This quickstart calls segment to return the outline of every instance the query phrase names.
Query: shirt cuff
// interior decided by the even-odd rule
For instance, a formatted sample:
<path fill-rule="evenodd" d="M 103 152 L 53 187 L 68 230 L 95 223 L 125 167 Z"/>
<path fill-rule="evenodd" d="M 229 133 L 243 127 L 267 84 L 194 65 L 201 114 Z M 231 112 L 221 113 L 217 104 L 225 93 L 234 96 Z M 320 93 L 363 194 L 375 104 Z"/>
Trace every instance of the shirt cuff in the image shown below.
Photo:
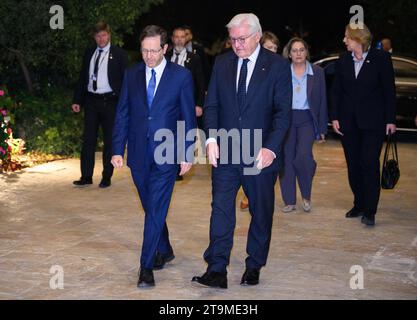
<path fill-rule="evenodd" d="M 275 160 L 276 157 L 276 154 L 271 150 L 267 148 L 264 148 L 269 151 L 273 154 Z"/>
<path fill-rule="evenodd" d="M 211 137 L 212 138 L 208 138 L 205 143 L 205 146 L 209 145 L 208 144 L 212 142 L 216 142 L 217 144 L 217 140 L 215 138 Z"/>

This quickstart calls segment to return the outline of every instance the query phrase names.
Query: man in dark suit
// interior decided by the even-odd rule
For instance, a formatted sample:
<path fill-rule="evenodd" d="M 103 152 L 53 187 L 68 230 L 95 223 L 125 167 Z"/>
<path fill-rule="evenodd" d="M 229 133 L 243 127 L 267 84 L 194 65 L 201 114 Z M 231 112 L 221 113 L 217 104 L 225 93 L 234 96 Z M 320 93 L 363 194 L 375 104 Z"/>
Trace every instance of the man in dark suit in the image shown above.
<path fill-rule="evenodd" d="M 370 49 L 372 36 L 369 30 L 364 24 L 362 28 L 353 28 L 349 24 L 345 30 L 344 42 L 348 51 L 341 54 L 335 66 L 335 72 L 331 95 L 331 116 L 333 128 L 336 133 L 340 134 L 348 169 L 348 177 L 350 186 L 354 196 L 354 207 L 345 214 L 346 218 L 353 218 L 361 216 L 361 222 L 368 226 L 374 226 L 380 192 L 380 155 L 385 135 L 396 131 L 395 118 L 395 77 L 390 54 L 382 50 Z"/>
<path fill-rule="evenodd" d="M 83 141 L 81 155 L 81 178 L 72 184 L 80 187 L 92 184 L 92 178 L 94 169 L 96 145 L 99 125 L 102 129 L 104 146 L 103 153 L 103 164 L 102 179 L 99 185 L 102 189 L 110 186 L 113 172 L 113 167 L 111 163 L 111 147 L 112 131 L 114 122 L 115 110 L 123 80 L 123 75 L 128 63 L 127 53 L 123 50 L 110 44 L 110 29 L 109 25 L 103 22 L 98 22 L 93 29 L 93 33 L 96 45 L 87 49 L 84 55 L 83 62 L 77 87 L 74 93 L 72 108 L 73 112 L 80 113 L 80 106 L 84 106 L 84 126 Z"/>
<path fill-rule="evenodd" d="M 183 28 L 185 30 L 186 40 L 185 46 L 188 53 L 189 52 L 197 55 L 200 57 L 202 65 L 205 82 L 206 86 L 207 85 L 210 79 L 211 71 L 209 60 L 203 46 L 199 43 L 193 40 L 193 32 L 191 27 L 187 25 L 184 25 Z"/>
<path fill-rule="evenodd" d="M 194 95 L 196 104 L 195 108 L 198 128 L 203 129 L 203 123 L 202 119 L 204 98 L 205 98 L 205 80 L 201 60 L 198 54 L 187 51 L 185 47 L 186 41 L 186 34 L 185 29 L 181 27 L 176 27 L 173 31 L 171 39 L 173 44 L 173 48 L 167 52 L 166 58 L 172 62 L 187 68 L 191 72 L 194 82 L 195 95 Z M 183 180 L 183 177 L 178 174 L 176 180 L 179 181 Z"/>
<path fill-rule="evenodd" d="M 235 212 L 235 203 L 238 190 L 242 185 L 250 204 L 251 221 L 248 234 L 246 268 L 241 280 L 241 285 L 256 285 L 259 281 L 260 269 L 266 264 L 271 236 L 272 221 L 274 209 L 274 187 L 278 172 L 282 165 L 282 144 L 289 125 L 292 97 L 292 89 L 290 64 L 281 57 L 261 47 L 259 43 L 262 33 L 258 18 L 253 14 L 239 14 L 232 19 L 227 26 L 232 43 L 233 51 L 219 56 L 216 60 L 204 106 L 204 123 L 208 138 L 206 142 L 208 159 L 212 165 L 212 211 L 210 225 L 210 243 L 204 254 L 204 258 L 208 265 L 207 271 L 201 276 L 193 277 L 192 282 L 205 286 L 219 288 L 227 288 L 227 272 L 233 241 L 233 235 L 236 221 Z M 222 131 L 231 133 L 232 139 L 224 139 Z M 245 156 L 249 153 L 252 157 L 249 162 Z M 239 138 L 246 133 L 247 137 Z M 236 138 L 236 130 L 239 134 Z"/>
<path fill-rule="evenodd" d="M 143 30 L 140 37 L 142 55 L 144 62 L 135 65 L 126 72 L 122 90 L 117 109 L 113 138 L 113 152 L 112 163 L 117 168 L 122 167 L 126 142 L 128 146 L 128 153 L 127 164 L 130 168 L 133 179 L 138 191 L 145 213 L 145 218 L 138 287 L 149 287 L 155 285 L 153 273 L 153 269 L 161 269 L 165 263 L 174 259 L 174 253 L 169 241 L 167 224 L 165 222 L 173 190 L 178 164 L 181 165 L 181 176 L 191 169 L 193 150 L 189 150 L 193 145 L 193 141 L 182 141 L 180 135 L 183 139 L 184 134 L 177 131 L 177 121 L 183 121 L 186 133 L 196 128 L 193 80 L 190 72 L 186 69 L 168 61 L 164 58 L 167 48 L 167 32 L 159 26 L 149 25 Z M 161 132 L 168 132 L 172 135 L 161 142 Z M 166 147 L 164 154 L 162 146 Z M 181 146 L 186 146 L 184 151 Z"/>
<path fill-rule="evenodd" d="M 184 28 L 179 27 L 173 30 L 172 39 L 173 46 L 172 50 L 168 51 L 167 55 L 167 59 L 172 62 L 180 65 L 188 69 L 192 74 L 194 82 L 195 93 L 196 111 L 196 115 L 198 118 L 198 122 L 201 117 L 203 112 L 203 108 L 205 93 L 205 82 L 202 64 L 201 59 L 198 55 L 187 51 L 185 47 L 186 37 Z"/>

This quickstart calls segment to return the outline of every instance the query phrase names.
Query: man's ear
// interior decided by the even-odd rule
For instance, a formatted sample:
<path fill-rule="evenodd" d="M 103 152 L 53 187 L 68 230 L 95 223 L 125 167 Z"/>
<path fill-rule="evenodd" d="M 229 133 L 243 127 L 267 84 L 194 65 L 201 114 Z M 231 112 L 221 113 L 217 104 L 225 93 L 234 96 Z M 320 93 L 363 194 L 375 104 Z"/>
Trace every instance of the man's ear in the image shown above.
<path fill-rule="evenodd" d="M 165 54 L 168 48 L 168 44 L 165 44 L 163 47 L 163 53 Z"/>

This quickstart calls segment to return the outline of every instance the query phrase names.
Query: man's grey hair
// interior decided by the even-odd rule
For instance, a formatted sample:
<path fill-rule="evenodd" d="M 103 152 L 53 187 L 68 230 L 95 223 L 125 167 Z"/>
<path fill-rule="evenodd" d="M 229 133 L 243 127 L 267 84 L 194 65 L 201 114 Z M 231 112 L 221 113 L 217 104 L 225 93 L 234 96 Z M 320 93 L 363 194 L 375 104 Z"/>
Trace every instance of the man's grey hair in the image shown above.
<path fill-rule="evenodd" d="M 238 27 L 246 24 L 250 26 L 251 33 L 259 32 L 262 36 L 262 29 L 258 18 L 255 14 L 251 13 L 241 13 L 243 14 L 238 14 L 234 16 L 226 26 L 229 30 L 234 27 Z"/>

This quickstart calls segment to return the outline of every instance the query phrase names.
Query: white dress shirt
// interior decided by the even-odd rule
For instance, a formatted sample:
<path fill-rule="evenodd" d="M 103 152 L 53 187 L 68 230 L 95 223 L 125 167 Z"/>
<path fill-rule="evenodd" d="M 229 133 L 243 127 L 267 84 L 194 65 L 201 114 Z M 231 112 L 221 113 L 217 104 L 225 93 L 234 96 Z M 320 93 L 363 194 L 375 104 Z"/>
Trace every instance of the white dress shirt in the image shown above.
<path fill-rule="evenodd" d="M 105 47 L 101 48 L 97 47 L 97 48 L 92 57 L 90 61 L 89 72 L 89 76 L 88 91 L 94 93 L 101 94 L 111 92 L 113 91 L 109 83 L 108 74 L 108 62 L 110 54 L 110 41 Z M 101 54 L 100 59 L 98 64 L 97 85 L 97 89 L 95 92 L 93 89 L 93 79 L 95 62 L 97 57 L 99 53 L 99 49 L 103 50 Z"/>
<path fill-rule="evenodd" d="M 154 68 L 156 81 L 156 85 L 154 93 L 154 97 L 155 95 L 162 75 L 167 63 L 165 58 L 163 58 L 163 59 L 159 65 Z M 152 71 L 151 73 L 152 68 L 149 68 L 147 65 L 146 68 L 146 88 L 148 88 L 149 82 L 151 78 L 152 75 Z"/>
<path fill-rule="evenodd" d="M 187 57 L 187 52 L 186 48 L 182 48 L 184 49 L 179 53 L 178 58 L 178 65 L 180 65 L 184 67 L 184 63 Z M 171 62 L 175 63 L 175 60 L 177 56 L 175 52 L 176 52 L 174 48 L 171 60 Z"/>
<path fill-rule="evenodd" d="M 368 54 L 368 52 L 364 52 L 361 60 L 357 59 L 353 52 L 352 53 L 353 60 L 354 62 L 355 74 L 355 78 L 357 78 L 360 71 L 365 61 Z"/>
<path fill-rule="evenodd" d="M 260 50 L 260 46 L 259 43 L 255 50 L 248 58 L 249 60 L 247 64 L 247 68 L 246 87 L 246 92 L 255 67 L 255 66 Z M 241 65 L 242 67 L 243 59 L 239 57 L 237 69 L 236 86 L 236 93 L 238 90 L 238 85 L 240 73 Z"/>

